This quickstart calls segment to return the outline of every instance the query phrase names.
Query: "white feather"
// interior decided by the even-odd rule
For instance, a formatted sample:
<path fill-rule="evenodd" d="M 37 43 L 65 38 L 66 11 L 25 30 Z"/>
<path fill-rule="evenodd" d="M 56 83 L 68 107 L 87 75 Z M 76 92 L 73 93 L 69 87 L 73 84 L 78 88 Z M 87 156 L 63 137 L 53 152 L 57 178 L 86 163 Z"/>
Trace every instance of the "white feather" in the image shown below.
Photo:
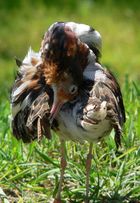
<path fill-rule="evenodd" d="M 12 96 L 13 98 L 19 95 L 23 90 L 27 88 L 31 81 L 29 80 L 27 81 L 26 81 L 19 86 L 13 93 Z"/>
<path fill-rule="evenodd" d="M 76 23 L 72 22 L 69 22 L 65 24 L 68 25 L 72 30 L 73 31 L 74 31 L 78 38 L 79 36 L 80 40 L 88 44 L 88 43 L 92 43 L 101 53 L 102 45 L 102 39 L 100 33 L 96 30 L 91 31 L 90 32 L 91 28 L 89 25 Z"/>
<path fill-rule="evenodd" d="M 40 54 L 42 53 L 38 52 L 34 52 L 31 47 L 30 47 L 27 54 L 24 59 L 23 61 L 23 65 L 25 62 L 25 64 L 32 65 L 31 60 L 33 59 L 31 58 L 35 58 L 39 60 L 40 60 L 41 56 Z"/>
<path fill-rule="evenodd" d="M 100 109 L 98 111 L 94 110 L 94 105 L 91 104 L 87 105 L 86 110 L 87 108 L 87 115 L 86 115 L 88 118 L 100 120 L 106 119 L 105 118 L 107 114 L 107 102 L 105 101 L 104 100 L 101 104 Z"/>
<path fill-rule="evenodd" d="M 76 35 L 78 36 L 82 35 L 86 33 L 90 30 L 90 26 L 85 24 L 76 23 L 72 22 L 67 22 L 66 25 L 68 25 L 71 29 L 74 33 L 75 32 Z"/>
<path fill-rule="evenodd" d="M 30 100 L 30 94 L 28 94 L 23 101 L 15 105 L 12 105 L 12 109 L 11 107 L 12 111 L 12 116 L 13 118 L 17 115 L 20 110 L 24 110 L 27 106 L 29 107 L 31 105 Z"/>
<path fill-rule="evenodd" d="M 17 103 L 19 104 L 13 105 L 11 109 L 12 109 L 12 116 L 13 120 L 14 118 L 21 109 L 21 103 Z"/>
<path fill-rule="evenodd" d="M 37 66 L 42 63 L 41 54 L 41 52 L 35 52 L 30 48 L 32 47 L 30 47 L 27 54 L 24 59 L 21 66 L 20 71 L 21 75 L 22 73 L 23 75 L 29 73 L 27 72 L 32 72 L 33 76 L 35 72 L 36 73 L 37 70 Z M 39 62 L 35 65 L 32 64 L 32 59 L 34 59 L 38 61 Z"/>

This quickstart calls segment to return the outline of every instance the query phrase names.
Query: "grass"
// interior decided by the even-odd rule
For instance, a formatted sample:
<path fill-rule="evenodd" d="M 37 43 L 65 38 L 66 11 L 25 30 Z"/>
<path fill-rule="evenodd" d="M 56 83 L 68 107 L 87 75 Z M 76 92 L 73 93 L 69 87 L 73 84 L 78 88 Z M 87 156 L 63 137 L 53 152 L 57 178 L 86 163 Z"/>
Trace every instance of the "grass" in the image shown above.
<path fill-rule="evenodd" d="M 95 144 L 94 149 L 94 155 L 90 178 L 91 182 L 90 193 L 90 201 L 96 203 L 136 203 L 140 202 L 140 122 L 140 96 L 139 67 L 140 61 L 139 56 L 140 50 L 139 41 L 140 43 L 139 12 L 139 4 L 129 4 L 131 3 L 114 5 L 113 1 L 106 1 L 109 3 L 101 3 L 101 2 L 90 4 L 90 1 L 84 1 L 77 6 L 74 11 L 68 7 L 55 7 L 51 5 L 46 6 L 42 3 L 31 4 L 31 0 L 27 5 L 22 1 L 22 8 L 18 5 L 12 8 L 4 5 L 1 8 L 0 16 L 3 20 L 0 24 L 0 85 L 0 202 L 12 202 L 23 203 L 46 202 L 50 203 L 50 199 L 55 195 L 58 186 L 60 170 L 59 163 L 59 140 L 57 135 L 53 134 L 53 138 L 50 142 L 44 138 L 40 143 L 34 142 L 28 145 L 19 142 L 13 137 L 10 127 L 10 112 L 9 95 L 11 84 L 14 79 L 15 69 L 14 57 L 15 55 L 21 58 L 26 54 L 27 50 L 30 45 L 37 51 L 40 45 L 41 37 L 44 32 L 50 24 L 58 20 L 83 22 L 91 25 L 101 32 L 103 39 L 103 51 L 102 62 L 111 67 L 121 84 L 126 110 L 127 120 L 124 129 L 122 141 L 122 147 L 117 154 L 113 137 L 114 132 L 101 143 Z M 88 144 L 81 145 L 67 142 L 67 154 L 68 164 L 65 176 L 65 185 L 63 191 L 63 198 L 65 202 L 81 203 L 84 197 L 85 187 L 85 161 L 88 148 Z"/>

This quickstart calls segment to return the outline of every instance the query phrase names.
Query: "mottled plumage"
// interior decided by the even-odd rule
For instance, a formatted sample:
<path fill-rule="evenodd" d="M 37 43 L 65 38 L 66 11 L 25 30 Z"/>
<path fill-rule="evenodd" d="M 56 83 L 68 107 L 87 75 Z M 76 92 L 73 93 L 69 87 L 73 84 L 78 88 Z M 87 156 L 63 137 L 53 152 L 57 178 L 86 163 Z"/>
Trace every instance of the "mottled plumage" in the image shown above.
<path fill-rule="evenodd" d="M 50 130 L 53 129 L 60 137 L 62 149 L 61 169 L 62 167 L 60 182 L 55 202 L 61 202 L 61 195 L 62 181 L 64 177 L 64 170 L 66 166 L 66 161 L 64 157 L 64 140 L 70 140 L 81 142 L 88 141 L 90 145 L 87 161 L 86 197 L 88 200 L 89 186 L 89 172 L 91 163 L 92 143 L 99 141 L 107 135 L 114 129 L 116 146 L 121 145 L 121 139 L 122 127 L 125 121 L 125 112 L 120 88 L 115 78 L 110 71 L 105 68 L 98 62 L 101 51 L 101 37 L 99 33 L 87 25 L 70 22 L 65 23 L 61 22 L 59 23 L 54 23 L 45 34 L 41 46 L 40 52 L 35 53 L 30 49 L 25 59 L 20 63 L 19 59 L 16 63 L 20 66 L 16 80 L 12 90 L 11 98 L 12 110 L 12 125 L 13 133 L 17 139 L 21 139 L 25 142 L 30 142 L 36 138 L 40 139 L 44 134 L 47 138 L 51 138 Z"/>
<path fill-rule="evenodd" d="M 25 142 L 30 142 L 36 138 L 40 138 L 39 133 L 42 137 L 43 133 L 47 138 L 51 138 L 50 129 L 50 125 L 48 119 L 49 114 L 50 110 L 50 104 L 52 103 L 53 97 L 53 93 L 51 89 L 46 83 L 43 74 L 41 66 L 41 60 L 40 53 L 35 53 L 30 49 L 27 55 L 21 64 L 19 68 L 18 74 L 13 87 L 11 96 L 12 114 L 12 125 L 13 133 L 16 137 L 17 139 L 21 139 Z M 40 131 L 39 128 L 39 124 L 40 126 Z"/>
<path fill-rule="evenodd" d="M 99 61 L 99 57 L 101 56 L 102 46 L 102 41 L 100 33 L 96 30 L 88 25 L 76 23 L 74 22 L 56 22 L 50 26 L 48 30 L 45 34 L 42 42 L 41 51 L 43 52 L 47 49 L 48 49 L 49 42 L 51 37 L 52 37 L 53 32 L 57 29 L 61 30 L 65 27 L 69 28 L 72 32 L 80 41 L 84 43 L 93 51 L 96 56 L 96 61 Z M 56 38 L 59 39 L 59 34 L 61 35 L 59 31 L 59 33 L 57 32 L 58 37 Z M 64 40 L 64 39 L 65 38 L 61 39 Z M 61 41 L 60 42 L 61 44 Z M 62 47 L 61 48 L 62 50 Z"/>

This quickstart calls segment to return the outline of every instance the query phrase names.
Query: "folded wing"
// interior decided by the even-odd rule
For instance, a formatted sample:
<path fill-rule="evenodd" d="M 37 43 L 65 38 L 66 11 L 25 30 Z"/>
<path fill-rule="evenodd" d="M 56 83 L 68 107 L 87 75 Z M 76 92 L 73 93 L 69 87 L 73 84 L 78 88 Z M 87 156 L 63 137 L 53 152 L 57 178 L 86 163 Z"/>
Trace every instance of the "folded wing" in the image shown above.
<path fill-rule="evenodd" d="M 12 125 L 13 133 L 17 139 L 21 139 L 25 142 L 30 142 L 36 138 L 40 139 L 44 134 L 47 138 L 51 137 L 49 121 L 48 120 L 51 102 L 51 98 L 53 98 L 53 94 L 50 88 L 45 82 L 41 66 L 42 62 L 41 61 L 40 53 L 35 53 L 30 49 L 27 55 L 21 63 L 17 63 L 20 65 L 17 78 L 14 85 L 12 89 L 11 97 L 12 117 Z"/>

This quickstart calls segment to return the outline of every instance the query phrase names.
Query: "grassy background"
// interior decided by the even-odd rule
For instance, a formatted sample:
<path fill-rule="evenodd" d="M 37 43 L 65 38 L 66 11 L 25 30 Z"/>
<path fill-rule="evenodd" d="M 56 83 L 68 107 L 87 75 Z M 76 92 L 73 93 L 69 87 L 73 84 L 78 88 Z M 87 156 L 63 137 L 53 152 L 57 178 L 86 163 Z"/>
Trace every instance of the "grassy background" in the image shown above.
<path fill-rule="evenodd" d="M 123 146 L 119 154 L 116 152 L 113 137 L 113 133 L 102 143 L 94 145 L 94 157 L 91 174 L 91 202 L 100 203 L 104 202 L 111 203 L 129 202 L 138 203 L 140 200 L 140 124 L 140 72 L 139 68 L 140 64 L 140 28 L 139 24 L 140 18 L 140 6 L 138 0 L 129 1 L 98 0 L 100 1 L 80 1 L 68 0 L 67 3 L 63 0 L 57 1 L 53 0 L 49 1 L 35 1 L 29 0 L 28 2 L 15 0 L 14 2 L 10 1 L 1 1 L 0 4 L 0 99 L 0 202 L 25 202 L 29 203 L 38 202 L 44 202 L 55 194 L 57 189 L 59 176 L 59 154 L 58 137 L 54 135 L 54 139 L 50 141 L 44 139 L 39 143 L 35 142 L 30 145 L 25 145 L 21 142 L 17 142 L 11 134 L 10 125 L 10 116 L 9 93 L 11 85 L 13 82 L 16 69 L 14 58 L 16 56 L 23 59 L 30 45 L 36 52 L 39 49 L 42 36 L 47 29 L 49 25 L 56 21 L 73 21 L 85 23 L 91 25 L 101 33 L 103 40 L 103 50 L 101 62 L 109 66 L 120 82 L 123 93 L 126 109 L 127 122 L 124 129 Z M 86 142 L 83 146 L 72 143 L 67 143 L 68 153 L 68 164 L 63 195 L 65 202 L 81 203 L 84 197 L 85 185 L 85 160 L 88 146 Z"/>

